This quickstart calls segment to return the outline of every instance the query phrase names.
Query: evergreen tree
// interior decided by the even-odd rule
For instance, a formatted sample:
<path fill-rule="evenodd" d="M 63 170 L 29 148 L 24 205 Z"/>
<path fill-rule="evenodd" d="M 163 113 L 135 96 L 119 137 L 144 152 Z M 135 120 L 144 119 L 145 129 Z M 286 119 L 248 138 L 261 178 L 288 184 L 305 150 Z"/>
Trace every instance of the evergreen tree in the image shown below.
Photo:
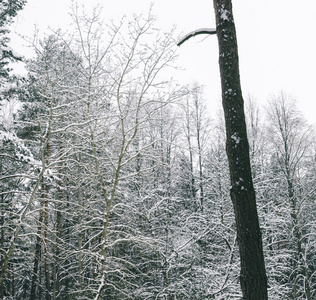
<path fill-rule="evenodd" d="M 10 32 L 9 25 L 12 23 L 14 18 L 18 13 L 24 6 L 28 0 L 5 0 L 0 2 L 0 88 L 4 83 L 6 78 L 8 80 L 10 70 L 9 66 L 8 66 L 10 62 L 16 62 L 22 59 L 11 49 L 9 45 L 10 39 L 8 35 Z"/>

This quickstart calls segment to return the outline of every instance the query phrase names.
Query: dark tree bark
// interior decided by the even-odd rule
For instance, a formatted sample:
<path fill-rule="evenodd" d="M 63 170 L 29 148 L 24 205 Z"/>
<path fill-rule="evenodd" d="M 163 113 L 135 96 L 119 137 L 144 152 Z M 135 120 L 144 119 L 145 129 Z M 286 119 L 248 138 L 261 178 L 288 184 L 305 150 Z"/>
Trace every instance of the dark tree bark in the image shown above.
<path fill-rule="evenodd" d="M 256 198 L 252 180 L 249 153 L 249 146 L 247 136 L 243 100 L 240 82 L 238 54 L 236 33 L 233 16 L 231 0 L 214 0 L 214 7 L 216 18 L 216 30 L 218 38 L 219 50 L 219 61 L 222 91 L 222 103 L 225 115 L 226 135 L 226 150 L 229 163 L 231 186 L 230 193 L 234 208 L 241 265 L 241 269 L 240 282 L 244 300 L 263 300 L 268 298 L 267 293 L 267 283 L 263 253 L 261 233 L 259 225 L 256 203 Z"/>

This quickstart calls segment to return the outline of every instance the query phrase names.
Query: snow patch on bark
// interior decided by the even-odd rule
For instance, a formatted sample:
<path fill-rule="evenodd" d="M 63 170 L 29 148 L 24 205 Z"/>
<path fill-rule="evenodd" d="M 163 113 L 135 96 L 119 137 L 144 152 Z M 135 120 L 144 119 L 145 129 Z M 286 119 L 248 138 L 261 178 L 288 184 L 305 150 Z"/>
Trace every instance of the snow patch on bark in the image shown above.
<path fill-rule="evenodd" d="M 220 10 L 220 18 L 223 20 L 229 20 L 229 18 L 230 12 L 227 10 L 226 10 L 224 5 L 223 4 Z"/>
<path fill-rule="evenodd" d="M 235 141 L 236 144 L 239 144 L 240 142 L 240 138 L 236 132 L 232 135 L 231 134 L 231 139 Z"/>

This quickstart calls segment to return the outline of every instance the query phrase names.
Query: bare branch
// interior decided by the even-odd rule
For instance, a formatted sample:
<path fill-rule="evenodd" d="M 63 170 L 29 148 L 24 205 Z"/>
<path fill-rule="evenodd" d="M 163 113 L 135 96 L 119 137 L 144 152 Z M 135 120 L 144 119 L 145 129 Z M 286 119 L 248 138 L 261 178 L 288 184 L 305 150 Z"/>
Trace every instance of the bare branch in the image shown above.
<path fill-rule="evenodd" d="M 180 39 L 178 43 L 177 42 L 177 46 L 180 46 L 186 41 L 192 37 L 197 36 L 195 35 L 206 34 L 211 35 L 216 34 L 216 29 L 214 28 L 201 28 L 190 32 Z"/>

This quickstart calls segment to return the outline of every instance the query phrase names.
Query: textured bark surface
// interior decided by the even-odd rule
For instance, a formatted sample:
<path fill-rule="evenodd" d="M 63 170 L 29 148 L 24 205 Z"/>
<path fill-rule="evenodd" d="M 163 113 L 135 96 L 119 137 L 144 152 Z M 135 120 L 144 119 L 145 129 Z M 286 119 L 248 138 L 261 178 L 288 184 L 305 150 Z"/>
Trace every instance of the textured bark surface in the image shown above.
<path fill-rule="evenodd" d="M 229 164 L 231 185 L 231 189 L 230 193 L 234 208 L 240 256 L 241 266 L 240 282 L 244 300 L 263 300 L 268 298 L 267 293 L 267 283 L 263 253 L 261 232 L 259 225 L 256 203 L 256 198 L 252 180 L 249 153 L 249 147 L 247 135 L 244 111 L 244 106 L 240 82 L 238 55 L 236 32 L 233 17 L 231 0 L 214 0 L 214 6 L 216 17 L 216 28 L 219 46 L 219 60 L 222 90 L 222 103 L 225 115 L 226 135 L 226 148 Z"/>

